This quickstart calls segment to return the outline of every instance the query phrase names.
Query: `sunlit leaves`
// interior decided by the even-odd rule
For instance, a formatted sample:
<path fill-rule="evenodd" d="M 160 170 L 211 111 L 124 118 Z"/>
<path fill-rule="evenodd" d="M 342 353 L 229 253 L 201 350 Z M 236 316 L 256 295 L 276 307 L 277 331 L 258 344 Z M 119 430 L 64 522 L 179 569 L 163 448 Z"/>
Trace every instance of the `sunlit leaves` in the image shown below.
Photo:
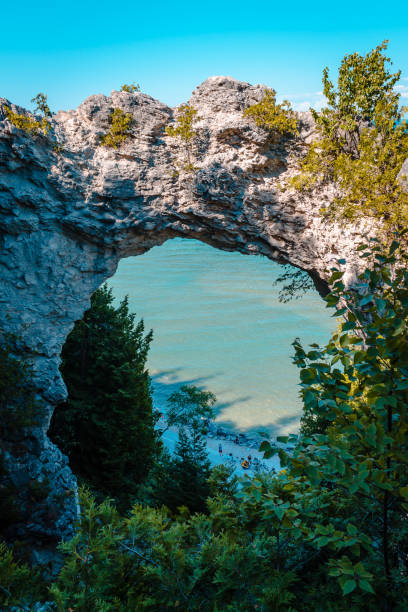
<path fill-rule="evenodd" d="M 14 126 L 28 134 L 32 136 L 36 135 L 41 131 L 45 136 L 50 129 L 50 125 L 44 116 L 40 122 L 32 117 L 32 116 L 24 114 L 20 114 L 12 111 L 8 106 L 4 107 L 6 114 L 7 118 Z"/>
<path fill-rule="evenodd" d="M 109 120 L 110 124 L 110 128 L 106 135 L 101 137 L 100 144 L 105 147 L 115 148 L 116 149 L 129 138 L 131 134 L 132 116 L 130 113 L 126 113 L 119 108 L 114 108 Z"/>
<path fill-rule="evenodd" d="M 403 119 L 403 110 L 399 106 L 399 95 L 394 88 L 400 77 L 400 72 L 390 73 L 386 65 L 391 61 L 383 54 L 388 45 L 386 41 L 364 56 L 355 53 L 344 57 L 339 70 L 337 90 L 329 79 L 327 67 L 323 74 L 324 93 L 329 105 L 319 113 L 313 111 L 318 137 L 310 146 L 300 165 L 300 173 L 291 179 L 289 184 L 298 189 L 311 189 L 320 184 L 330 182 L 337 186 L 337 195 L 328 208 L 322 209 L 322 214 L 327 217 L 348 222 L 364 217 L 373 217 L 381 221 L 387 231 L 404 228 L 408 221 L 408 195 L 404 190 L 399 179 L 399 174 L 403 163 L 408 156 L 408 135 L 407 124 Z"/>
<path fill-rule="evenodd" d="M 290 103 L 286 100 L 279 104 L 276 103 L 276 92 L 272 89 L 265 89 L 262 101 L 252 105 L 244 110 L 244 116 L 252 118 L 257 125 L 279 134 L 296 135 L 298 132 L 297 120 L 296 115 L 291 108 Z"/>

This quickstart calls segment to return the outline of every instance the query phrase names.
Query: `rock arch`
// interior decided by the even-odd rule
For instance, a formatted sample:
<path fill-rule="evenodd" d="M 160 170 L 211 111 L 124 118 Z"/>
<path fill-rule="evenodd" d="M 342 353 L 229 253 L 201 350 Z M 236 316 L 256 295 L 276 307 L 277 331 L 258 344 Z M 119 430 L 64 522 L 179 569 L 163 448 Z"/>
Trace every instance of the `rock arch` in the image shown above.
<path fill-rule="evenodd" d="M 325 289 L 326 271 L 340 255 L 352 262 L 353 246 L 361 233 L 346 234 L 339 227 L 324 225 L 318 210 L 332 198 L 332 188 L 311 197 L 280 191 L 279 180 L 295 171 L 296 160 L 313 134 L 313 123 L 309 113 L 299 113 L 301 132 L 294 141 L 272 136 L 241 115 L 245 107 L 261 99 L 264 88 L 225 77 L 211 77 L 193 92 L 190 102 L 198 110 L 196 163 L 199 168 L 194 174 L 174 173 L 175 161 L 183 154 L 180 145 L 163 132 L 173 117 L 173 110 L 143 93 L 112 92 L 110 97 L 94 94 L 74 110 L 53 115 L 51 136 L 30 137 L 14 127 L 6 118 L 4 106 L 16 107 L 0 98 L 0 315 L 1 329 L 21 334 L 27 355 L 33 360 L 39 392 L 48 408 L 42 426 L 32 432 L 24 454 L 14 455 L 12 446 L 5 444 L 12 480 L 20 487 L 30 479 L 49 478 L 51 494 L 33 510 L 28 530 L 35 538 L 52 540 L 69 534 L 78 509 L 74 495 L 66 497 L 58 507 L 54 500 L 77 486 L 65 459 L 45 435 L 53 407 L 65 397 L 65 387 L 58 371 L 60 351 L 67 335 L 89 305 L 90 294 L 114 273 L 121 257 L 137 255 L 176 236 L 194 238 L 221 249 L 249 254 L 263 254 L 270 259 L 300 267 L 309 273 L 322 293 Z M 133 115 L 132 136 L 117 150 L 99 146 L 100 137 L 107 131 L 111 110 L 118 107 Z"/>

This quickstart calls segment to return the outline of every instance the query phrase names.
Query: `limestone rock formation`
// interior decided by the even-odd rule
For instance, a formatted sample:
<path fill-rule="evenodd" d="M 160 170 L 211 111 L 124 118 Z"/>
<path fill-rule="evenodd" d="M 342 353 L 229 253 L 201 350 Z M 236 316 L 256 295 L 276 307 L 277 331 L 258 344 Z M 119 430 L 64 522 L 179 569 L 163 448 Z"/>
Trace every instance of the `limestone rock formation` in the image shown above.
<path fill-rule="evenodd" d="M 77 110 L 61 111 L 51 118 L 52 128 L 48 135 L 29 136 L 11 124 L 3 107 L 23 112 L 5 99 L 0 99 L 0 329 L 18 333 L 29 358 L 33 361 L 39 394 L 47 408 L 42 426 L 31 432 L 23 452 L 18 452 L 9 441 L 2 441 L 12 481 L 23 487 L 29 480 L 48 481 L 50 494 L 32 510 L 31 520 L 25 528 L 30 537 L 37 538 L 43 551 L 59 537 L 69 535 L 77 512 L 76 482 L 62 453 L 47 439 L 47 430 L 53 407 L 65 397 L 66 390 L 58 369 L 62 345 L 74 324 L 89 306 L 91 293 L 114 273 L 120 258 L 139 254 L 174 237 L 195 238 L 221 249 L 263 256 L 307 270 L 323 293 L 328 269 L 339 256 L 347 258 L 352 272 L 354 246 L 362 234 L 357 229 L 346 232 L 339 227 L 325 224 L 318 212 L 334 196 L 330 188 L 311 197 L 279 189 L 281 180 L 295 171 L 296 161 L 313 135 L 313 122 L 309 113 L 300 113 L 300 136 L 290 140 L 271 135 L 241 114 L 247 106 L 261 99 L 264 87 L 237 81 L 227 77 L 211 77 L 193 92 L 190 102 L 198 110 L 197 137 L 194 159 L 196 172 L 174 172 L 184 154 L 182 145 L 165 133 L 165 126 L 174 120 L 174 110 L 143 93 L 112 92 L 110 96 L 94 95 L 83 102 Z M 131 137 L 118 149 L 100 147 L 100 138 L 108 131 L 111 112 L 117 107 L 133 116 Z"/>

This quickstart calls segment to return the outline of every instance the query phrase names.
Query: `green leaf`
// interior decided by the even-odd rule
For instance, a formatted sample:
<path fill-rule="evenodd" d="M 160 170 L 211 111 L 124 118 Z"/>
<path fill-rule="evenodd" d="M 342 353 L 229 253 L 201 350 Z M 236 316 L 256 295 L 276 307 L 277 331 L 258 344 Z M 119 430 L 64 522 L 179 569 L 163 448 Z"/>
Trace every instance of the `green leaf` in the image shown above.
<path fill-rule="evenodd" d="M 374 594 L 374 591 L 370 583 L 366 580 L 359 580 L 359 587 L 363 590 L 372 594 Z"/>
<path fill-rule="evenodd" d="M 399 492 L 400 494 L 403 498 L 408 500 L 408 486 L 407 486 L 399 488 Z"/>
<path fill-rule="evenodd" d="M 346 580 L 342 587 L 343 595 L 345 595 L 349 594 L 354 591 L 357 585 L 356 581 L 353 579 L 349 580 Z"/>
<path fill-rule="evenodd" d="M 357 325 L 355 321 L 348 321 L 342 325 L 342 331 L 344 332 L 355 329 Z"/>
<path fill-rule="evenodd" d="M 354 536 L 357 535 L 358 531 L 354 524 L 348 523 L 347 526 L 347 532 L 350 536 Z"/>

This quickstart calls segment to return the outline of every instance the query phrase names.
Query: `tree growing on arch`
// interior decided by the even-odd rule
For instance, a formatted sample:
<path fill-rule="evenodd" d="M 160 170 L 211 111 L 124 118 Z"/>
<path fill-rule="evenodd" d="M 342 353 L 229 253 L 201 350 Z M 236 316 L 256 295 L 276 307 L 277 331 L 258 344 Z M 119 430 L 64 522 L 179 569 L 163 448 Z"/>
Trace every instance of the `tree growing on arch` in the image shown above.
<path fill-rule="evenodd" d="M 114 307 L 112 291 L 105 285 L 96 291 L 91 298 L 91 306 L 82 319 L 76 323 L 63 348 L 61 371 L 68 389 L 68 400 L 56 408 L 50 427 L 50 437 L 69 457 L 73 471 L 99 492 L 115 499 L 122 510 L 130 506 L 138 485 L 145 477 L 151 466 L 157 445 L 149 377 L 146 367 L 146 360 L 152 337 L 152 330 L 145 335 L 143 319 L 135 324 L 135 314 L 129 313 L 128 298 L 124 298 L 118 307 Z"/>

